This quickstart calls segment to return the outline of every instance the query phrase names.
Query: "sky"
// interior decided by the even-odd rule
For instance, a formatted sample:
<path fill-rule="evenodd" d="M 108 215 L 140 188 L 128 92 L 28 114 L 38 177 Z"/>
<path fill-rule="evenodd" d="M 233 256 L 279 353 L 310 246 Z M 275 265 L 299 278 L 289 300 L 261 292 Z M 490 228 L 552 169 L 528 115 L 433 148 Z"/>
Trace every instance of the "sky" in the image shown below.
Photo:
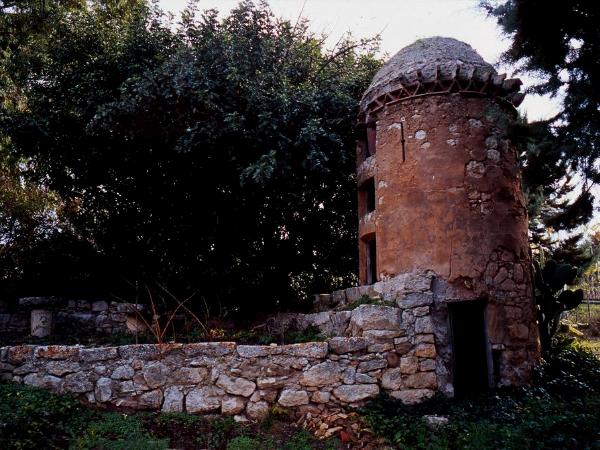
<path fill-rule="evenodd" d="M 478 0 L 267 0 L 275 15 L 295 22 L 300 15 L 310 20 L 310 29 L 317 33 L 324 33 L 329 36 L 327 43 L 332 47 L 345 33 L 350 32 L 356 38 L 368 38 L 379 34 L 381 38 L 381 56 L 388 57 L 418 39 L 433 36 L 453 37 L 469 44 L 487 61 L 495 65 L 500 73 L 514 74 L 512 68 L 498 64 L 501 53 L 508 48 L 510 40 L 503 35 L 493 19 L 486 16 L 485 12 L 478 7 Z M 557 100 L 528 94 L 519 109 L 531 120 L 545 119 L 557 113 Z M 217 8 L 224 16 L 238 4 L 238 0 L 200 0 L 199 9 Z M 177 15 L 186 6 L 187 0 L 159 0 L 160 7 Z M 534 81 L 521 75 L 525 87 Z"/>

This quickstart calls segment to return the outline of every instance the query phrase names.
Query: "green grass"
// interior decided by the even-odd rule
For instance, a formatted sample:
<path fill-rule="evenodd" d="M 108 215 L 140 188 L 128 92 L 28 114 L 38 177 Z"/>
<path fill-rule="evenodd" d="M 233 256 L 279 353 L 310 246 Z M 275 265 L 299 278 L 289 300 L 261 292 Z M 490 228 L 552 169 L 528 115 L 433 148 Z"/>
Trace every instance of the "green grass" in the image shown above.
<path fill-rule="evenodd" d="M 600 357 L 600 304 L 582 304 L 573 310 L 566 312 L 563 317 L 563 323 L 568 324 L 569 329 L 576 329 L 577 339 L 580 346 Z"/>
<path fill-rule="evenodd" d="M 581 323 L 588 323 L 593 320 L 600 317 L 600 304 L 588 304 L 582 303 L 576 308 L 572 310 L 565 313 L 563 317 L 572 322 Z"/>
<path fill-rule="evenodd" d="M 600 361 L 578 344 L 571 346 L 564 345 L 544 362 L 536 373 L 536 383 L 531 387 L 496 391 L 467 400 L 451 400 L 440 395 L 419 405 L 406 406 L 397 401 L 383 397 L 369 404 L 363 411 L 366 421 L 377 434 L 388 439 L 396 448 L 409 449 L 565 449 L 600 448 Z M 427 414 L 449 417 L 448 425 L 436 428 L 429 427 L 424 418 Z"/>
<path fill-rule="evenodd" d="M 336 448 L 334 440 L 320 441 L 309 434 L 296 428 L 288 415 L 279 414 L 270 416 L 270 420 L 260 424 L 238 424 L 230 417 L 207 418 L 180 413 L 136 413 L 128 414 L 96 410 L 84 406 L 68 395 L 59 396 L 40 389 L 9 383 L 0 383 L 0 450 L 52 449 L 153 450 L 175 448 L 181 449 L 240 450 L 248 448 L 255 450 L 307 450 L 318 449 L 327 450 Z"/>

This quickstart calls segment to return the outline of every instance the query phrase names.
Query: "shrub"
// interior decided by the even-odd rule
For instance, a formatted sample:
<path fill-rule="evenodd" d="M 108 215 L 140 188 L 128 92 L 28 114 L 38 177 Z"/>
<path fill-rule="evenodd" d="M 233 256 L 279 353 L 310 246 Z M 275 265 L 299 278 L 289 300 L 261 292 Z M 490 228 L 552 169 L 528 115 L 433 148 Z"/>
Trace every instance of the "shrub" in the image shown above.
<path fill-rule="evenodd" d="M 0 449 L 50 448 L 62 448 L 76 430 L 77 426 L 91 417 L 91 413 L 85 411 L 77 401 L 68 395 L 57 396 L 45 391 L 35 388 L 10 384 L 0 384 Z"/>
<path fill-rule="evenodd" d="M 162 440 L 152 438 L 144 427 L 141 419 L 139 415 L 132 415 L 112 413 L 106 413 L 97 420 L 90 423 L 85 430 L 83 436 L 76 440 L 72 447 L 75 449 L 90 449 L 123 450 L 164 449 L 168 448 L 168 440 Z"/>
<path fill-rule="evenodd" d="M 600 362 L 590 352 L 564 342 L 557 349 L 549 354 L 537 370 L 534 385 L 530 387 L 496 390 L 471 399 L 448 399 L 440 394 L 418 405 L 408 406 L 384 396 L 368 404 L 363 413 L 366 422 L 375 432 L 401 448 L 453 448 L 470 449 L 493 448 L 512 449 L 535 448 L 598 448 L 600 440 Z M 445 426 L 433 428 L 426 423 L 424 415 L 443 415 L 449 417 L 449 423 Z"/>

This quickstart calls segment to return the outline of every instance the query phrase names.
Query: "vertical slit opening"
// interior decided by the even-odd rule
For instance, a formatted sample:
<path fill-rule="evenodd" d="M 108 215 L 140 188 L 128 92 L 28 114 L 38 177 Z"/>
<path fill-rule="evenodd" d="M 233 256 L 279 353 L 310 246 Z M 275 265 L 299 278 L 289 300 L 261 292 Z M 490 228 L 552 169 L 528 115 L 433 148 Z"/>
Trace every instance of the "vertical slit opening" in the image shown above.
<path fill-rule="evenodd" d="M 376 204 L 375 183 L 374 178 L 370 178 L 363 183 L 360 188 L 360 191 L 365 214 L 368 214 L 372 212 L 376 209 Z"/>
<path fill-rule="evenodd" d="M 365 244 L 366 250 L 365 254 L 366 258 L 366 282 L 368 285 L 373 284 L 377 282 L 377 263 L 376 242 L 375 235 L 371 235 L 365 239 Z"/>
<path fill-rule="evenodd" d="M 368 122 L 366 129 L 366 157 L 375 155 L 376 151 L 376 122 Z"/>

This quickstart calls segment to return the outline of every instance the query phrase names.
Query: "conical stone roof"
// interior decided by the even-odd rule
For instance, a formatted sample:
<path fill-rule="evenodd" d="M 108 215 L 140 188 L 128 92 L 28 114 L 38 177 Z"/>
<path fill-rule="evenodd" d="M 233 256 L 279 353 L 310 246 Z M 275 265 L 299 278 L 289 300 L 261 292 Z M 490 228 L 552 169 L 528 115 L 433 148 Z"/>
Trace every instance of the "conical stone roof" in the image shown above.
<path fill-rule="evenodd" d="M 361 100 L 361 110 L 363 110 L 375 99 L 401 86 L 405 86 L 419 82 L 429 82 L 435 80 L 468 79 L 483 80 L 492 75 L 498 75 L 492 65 L 488 63 L 469 45 L 453 38 L 441 37 L 433 37 L 419 40 L 401 50 L 388 60 L 378 72 Z"/>

